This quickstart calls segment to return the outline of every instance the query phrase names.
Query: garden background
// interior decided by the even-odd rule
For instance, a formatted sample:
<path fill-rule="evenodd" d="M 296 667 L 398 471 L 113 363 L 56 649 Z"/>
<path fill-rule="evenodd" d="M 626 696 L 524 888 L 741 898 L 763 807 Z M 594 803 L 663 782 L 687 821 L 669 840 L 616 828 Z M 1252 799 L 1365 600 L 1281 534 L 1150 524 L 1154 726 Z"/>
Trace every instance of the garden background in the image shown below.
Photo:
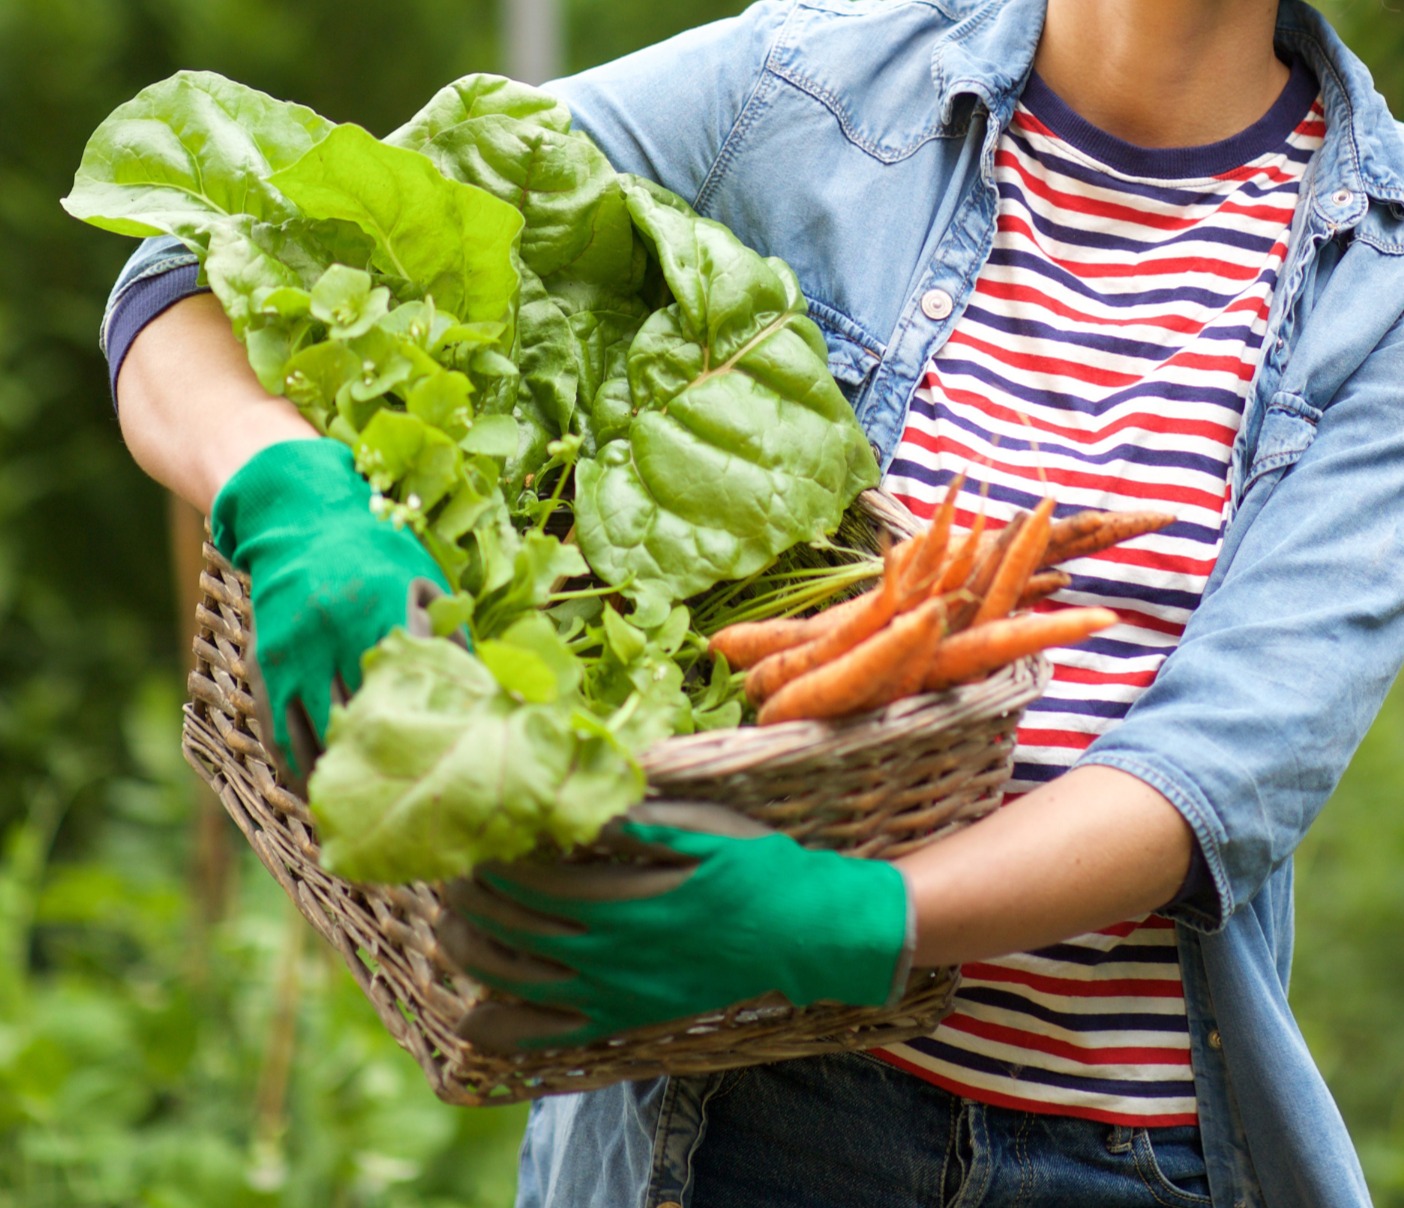
<path fill-rule="evenodd" d="M 87 135 L 116 104 L 181 67 L 208 68 L 384 134 L 453 77 L 503 63 L 492 0 L 25 0 L 0 0 L 0 474 L 0 1208 L 502 1208 L 510 1203 L 523 1109 L 461 1110 L 438 1104 L 413 1061 L 394 1046 L 365 1001 L 220 816 L 208 810 L 178 752 L 185 627 L 167 534 L 167 502 L 124 453 L 95 340 L 104 297 L 132 244 L 75 224 L 59 210 Z M 1398 946 L 1404 887 L 1404 695 L 1397 691 L 1298 860 L 1299 950 L 1293 997 L 1305 1031 L 1352 1127 L 1380 1208 L 1404 1206 L 1404 970 Z M 580 68 L 740 8 L 740 0 L 565 0 L 567 66 Z M 1374 69 L 1381 91 L 1404 113 L 1404 13 L 1382 0 L 1333 0 L 1325 6 Z"/>

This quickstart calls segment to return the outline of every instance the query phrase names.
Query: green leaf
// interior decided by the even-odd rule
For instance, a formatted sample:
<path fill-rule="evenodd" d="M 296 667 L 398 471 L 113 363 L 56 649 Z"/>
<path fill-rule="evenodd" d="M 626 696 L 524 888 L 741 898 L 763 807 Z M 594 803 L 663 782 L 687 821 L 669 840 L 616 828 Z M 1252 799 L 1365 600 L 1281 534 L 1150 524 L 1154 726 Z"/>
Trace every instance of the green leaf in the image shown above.
<path fill-rule="evenodd" d="M 474 421 L 468 434 L 461 440 L 460 445 L 466 452 L 494 457 L 505 461 L 518 451 L 519 443 L 519 432 L 517 422 L 511 417 L 503 415 L 487 415 Z"/>
<path fill-rule="evenodd" d="M 620 186 L 610 163 L 588 138 L 569 132 L 570 114 L 554 97 L 494 76 L 472 76 L 442 90 L 418 116 L 386 140 L 430 157 L 446 177 L 480 187 L 521 211 L 525 222 L 520 249 L 524 263 L 543 278 L 566 272 L 577 278 L 637 289 L 643 265 Z"/>
<path fill-rule="evenodd" d="M 370 273 L 337 263 L 328 268 L 311 290 L 309 304 L 311 314 L 327 325 L 331 339 L 352 340 L 368 332 L 390 311 L 390 291 L 384 287 L 374 287 Z"/>
<path fill-rule="evenodd" d="M 517 343 L 514 354 L 521 376 L 511 400 L 511 411 L 518 424 L 519 444 L 504 473 L 514 495 L 528 478 L 536 476 L 549 459 L 547 449 L 552 441 L 569 432 L 578 390 L 578 371 L 573 339 L 563 311 L 538 277 L 525 267 L 522 272 L 521 300 L 517 325 Z"/>
<path fill-rule="evenodd" d="M 647 637 L 642 631 L 626 622 L 614 608 L 606 608 L 603 615 L 604 628 L 609 648 L 621 663 L 626 665 L 635 661 L 643 655 L 648 645 Z"/>
<path fill-rule="evenodd" d="M 564 544 L 555 536 L 532 530 L 523 535 L 506 574 L 494 587 L 498 594 L 479 600 L 479 634 L 493 637 L 521 615 L 543 607 L 548 601 L 553 587 L 558 581 L 585 574 L 589 570 L 577 546 Z"/>
<path fill-rule="evenodd" d="M 297 161 L 332 131 L 333 124 L 305 107 L 278 101 L 263 93 L 208 72 L 183 72 L 147 88 L 116 110 L 97 129 L 85 148 L 71 193 L 62 203 L 69 214 L 104 229 L 135 236 L 170 233 L 203 248 L 212 229 L 229 216 L 246 215 L 262 222 L 280 223 L 300 216 L 269 178 Z"/>
<path fill-rule="evenodd" d="M 657 610 L 659 598 L 684 599 L 723 580 L 741 578 L 764 567 L 788 547 L 835 530 L 850 500 L 879 478 L 876 463 L 849 405 L 827 371 L 822 339 L 804 313 L 805 303 L 790 270 L 745 248 L 726 228 L 663 203 L 648 189 L 628 188 L 634 218 L 657 253 L 676 302 L 644 323 L 628 354 L 629 381 L 637 414 L 625 438 L 612 441 L 577 467 L 576 517 L 580 544 L 596 574 Z"/>
<path fill-rule="evenodd" d="M 563 134 L 571 129 L 571 114 L 566 106 L 545 92 L 500 75 L 479 73 L 466 76 L 443 88 L 413 118 L 386 137 L 385 142 L 417 152 L 440 134 L 466 121 L 490 115 L 504 116 Z"/>
<path fill-rule="evenodd" d="M 224 223 L 210 230 L 208 254 L 204 262 L 204 275 L 241 339 L 251 322 L 266 325 L 271 321 L 300 319 L 306 312 L 295 299 L 307 289 L 331 263 L 330 256 L 312 244 L 303 231 L 292 229 L 294 225 L 274 226 L 244 216 Z"/>
<path fill-rule="evenodd" d="M 462 454 L 454 442 L 442 432 L 429 426 L 415 416 L 382 409 L 372 418 L 363 431 L 356 451 L 357 467 L 380 492 L 388 494 L 393 490 L 403 500 L 415 499 L 411 507 L 428 512 L 461 482 Z"/>
<path fill-rule="evenodd" d="M 474 426 L 474 412 L 471 401 L 472 386 L 466 375 L 453 371 L 446 371 L 423 378 L 410 391 L 406 399 L 407 412 L 432 427 L 441 431 L 454 441 L 461 441 Z"/>
<path fill-rule="evenodd" d="M 310 801 L 323 842 L 323 863 L 352 880 L 395 882 L 446 878 L 466 874 L 479 860 L 516 858 L 534 849 L 543 833 L 566 845 L 593 839 L 602 824 L 643 797 L 644 777 L 626 751 L 566 697 L 550 703 L 520 703 L 505 691 L 479 659 L 443 639 L 417 640 L 397 631 L 366 656 L 364 684 L 347 707 L 334 711 L 327 750 L 310 779 Z"/>
<path fill-rule="evenodd" d="M 420 296 L 431 296 L 439 307 L 470 321 L 496 321 L 506 314 L 518 284 L 511 254 L 521 230 L 521 215 L 483 191 L 445 178 L 424 157 L 380 142 L 358 126 L 339 125 L 294 164 L 277 172 L 271 181 L 311 219 L 351 221 L 375 241 L 375 266 L 410 283 Z M 463 232 L 460 238 L 445 237 L 445 232 Z"/>

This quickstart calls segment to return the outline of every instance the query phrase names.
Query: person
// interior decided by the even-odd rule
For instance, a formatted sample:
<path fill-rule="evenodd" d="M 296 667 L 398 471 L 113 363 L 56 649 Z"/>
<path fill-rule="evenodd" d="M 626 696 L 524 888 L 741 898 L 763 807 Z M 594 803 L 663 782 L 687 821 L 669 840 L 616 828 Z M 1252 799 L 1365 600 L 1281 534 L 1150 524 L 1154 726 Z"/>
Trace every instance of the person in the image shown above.
<path fill-rule="evenodd" d="M 880 1051 L 618 1086 L 534 1104 L 523 1149 L 519 1204 L 586 1206 L 1196 1205 L 1343 1208 L 1370 1201 L 1349 1137 L 1286 1002 L 1292 943 L 1292 855 L 1369 726 L 1404 656 L 1400 506 L 1404 485 L 1404 141 L 1360 63 L 1301 0 L 761 0 L 739 15 L 551 86 L 618 168 L 652 177 L 795 269 L 890 489 L 925 515 L 958 469 L 970 470 L 960 517 L 1000 524 L 1051 488 L 1065 507 L 1166 504 L 1178 519 L 1165 532 L 1080 564 L 1058 604 L 1111 602 L 1123 623 L 1080 650 L 1056 652 L 1053 685 L 1023 723 L 1009 802 L 985 820 L 890 866 L 636 821 L 639 835 L 688 855 L 696 872 L 667 893 L 600 904 L 496 869 L 477 921 L 512 959 L 481 971 L 524 992 L 545 1019 L 587 1038 L 783 986 L 794 999 L 883 1000 L 911 961 L 966 970 L 954 1015 L 931 1037 Z M 268 690 L 319 728 L 332 679 L 353 687 L 359 650 L 402 615 L 405 585 L 427 568 L 403 541 L 364 557 L 369 525 L 347 460 L 324 452 L 291 406 L 262 392 L 185 252 L 159 240 L 138 252 L 116 287 L 104 326 L 124 436 L 146 471 L 212 514 L 223 548 L 281 589 L 255 608 L 261 628 L 284 631 Z"/>

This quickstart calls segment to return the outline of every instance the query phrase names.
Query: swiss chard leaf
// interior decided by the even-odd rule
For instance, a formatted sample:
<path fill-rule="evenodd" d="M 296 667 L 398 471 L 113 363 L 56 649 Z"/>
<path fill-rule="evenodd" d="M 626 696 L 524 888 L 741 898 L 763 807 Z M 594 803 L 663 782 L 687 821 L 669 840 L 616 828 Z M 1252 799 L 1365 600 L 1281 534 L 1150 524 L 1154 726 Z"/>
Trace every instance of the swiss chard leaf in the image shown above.
<path fill-rule="evenodd" d="M 469 185 L 447 179 L 423 157 L 381 142 L 359 127 L 344 124 L 335 128 L 295 163 L 274 174 L 271 181 L 310 219 L 350 221 L 374 240 L 374 267 L 409 284 L 411 290 L 467 321 L 496 321 L 506 316 L 519 282 L 511 257 L 521 230 L 521 216 L 510 206 Z M 445 232 L 461 232 L 460 237 L 445 237 Z"/>
<path fill-rule="evenodd" d="M 596 573 L 657 613 L 659 599 L 684 599 L 725 579 L 741 578 L 764 567 L 786 548 L 835 529 L 848 502 L 878 479 L 877 465 L 846 400 L 828 373 L 822 338 L 805 313 L 804 300 L 789 269 L 748 249 L 724 227 L 659 201 L 653 191 L 629 187 L 631 213 L 657 254 L 676 304 L 655 313 L 638 332 L 628 355 L 628 374 L 636 410 L 627 437 L 609 442 L 595 459 L 578 465 L 575 507 L 580 544 Z"/>
<path fill-rule="evenodd" d="M 246 215 L 261 222 L 279 224 L 300 215 L 269 179 L 272 174 L 295 163 L 332 131 L 334 124 L 305 107 L 284 102 L 210 72 L 182 72 L 144 90 L 105 120 L 86 146 L 71 193 L 62 203 L 69 213 L 96 226 L 127 235 L 174 234 L 193 246 L 206 247 L 210 229 L 231 216 Z"/>
<path fill-rule="evenodd" d="M 563 273 L 626 290 L 637 288 L 643 265 L 619 181 L 607 159 L 587 138 L 571 133 L 569 111 L 542 93 L 494 76 L 470 76 L 441 91 L 421 114 L 386 140 L 429 157 L 446 177 L 477 186 L 521 211 L 524 221 L 520 252 L 526 265 L 544 279 Z"/>
<path fill-rule="evenodd" d="M 442 88 L 413 118 L 386 137 L 385 142 L 417 152 L 442 133 L 467 121 L 491 115 L 506 116 L 537 127 L 563 134 L 571 129 L 572 118 L 567 106 L 540 90 L 503 76 L 480 73 L 466 76 Z"/>
<path fill-rule="evenodd" d="M 365 684 L 347 706 L 333 712 L 327 748 L 311 776 L 309 797 L 323 843 L 322 860 L 334 872 L 355 880 L 392 882 L 457 876 L 484 859 L 513 859 L 531 851 L 545 835 L 565 847 L 592 840 L 603 823 L 643 797 L 644 779 L 636 763 L 603 726 L 584 715 L 570 693 L 551 696 L 550 683 L 560 675 L 532 637 L 515 659 L 500 644 L 493 665 L 499 680 L 478 658 L 445 641 L 415 639 L 397 631 L 364 658 Z"/>

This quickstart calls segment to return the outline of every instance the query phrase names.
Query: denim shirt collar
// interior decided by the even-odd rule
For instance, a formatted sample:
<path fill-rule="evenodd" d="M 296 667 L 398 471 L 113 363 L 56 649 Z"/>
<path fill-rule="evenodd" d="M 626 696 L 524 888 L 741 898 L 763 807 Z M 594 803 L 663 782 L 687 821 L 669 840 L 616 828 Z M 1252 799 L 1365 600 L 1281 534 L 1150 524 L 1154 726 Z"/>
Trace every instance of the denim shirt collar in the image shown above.
<path fill-rule="evenodd" d="M 1313 176 L 1313 207 L 1323 224 L 1334 230 L 1353 227 L 1365 216 L 1369 200 L 1404 203 L 1404 138 L 1363 65 L 1347 49 L 1321 15 L 1301 0 L 1281 0 L 1276 35 L 1279 49 L 1307 61 L 1321 84 L 1328 134 Z M 1032 68 L 1046 13 L 1047 0 L 948 0 L 948 5 L 961 19 L 933 50 L 932 75 L 942 125 L 949 128 L 961 122 L 967 96 L 977 101 L 991 114 L 991 137 L 1006 127 Z"/>

